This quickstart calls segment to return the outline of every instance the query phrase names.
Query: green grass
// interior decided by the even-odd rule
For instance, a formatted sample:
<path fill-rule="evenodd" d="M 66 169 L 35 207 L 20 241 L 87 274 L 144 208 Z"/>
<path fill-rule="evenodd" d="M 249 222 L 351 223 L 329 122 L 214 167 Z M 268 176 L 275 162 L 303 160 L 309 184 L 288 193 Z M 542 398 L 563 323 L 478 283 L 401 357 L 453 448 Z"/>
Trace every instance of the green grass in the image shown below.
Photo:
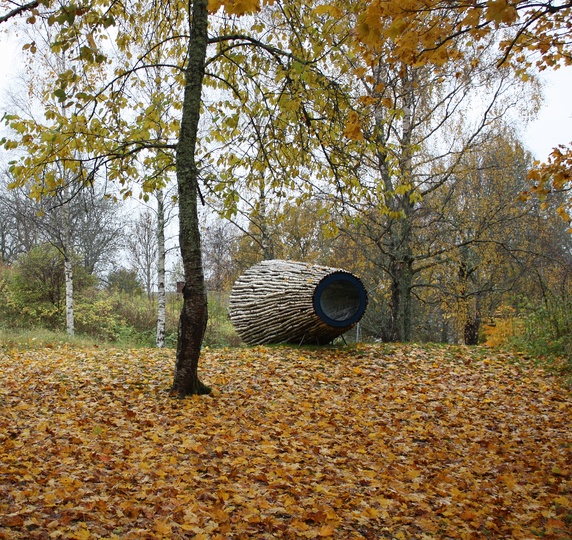
<path fill-rule="evenodd" d="M 155 348 L 155 330 L 137 331 L 131 328 L 125 328 L 114 342 L 86 335 L 69 336 L 65 331 L 56 331 L 39 327 L 30 329 L 18 328 L 6 328 L 0 326 L 0 349 L 32 349 L 50 347 L 57 345 L 68 344 L 80 347 L 110 347 L 122 349 L 135 348 Z M 211 317 L 209 323 L 203 344 L 209 348 L 236 347 L 242 344 L 230 321 Z M 166 348 L 176 348 L 177 340 L 177 333 L 169 333 L 166 337 Z"/>
<path fill-rule="evenodd" d="M 64 332 L 59 332 L 41 328 L 27 329 L 4 328 L 0 327 L 0 348 L 15 348 L 28 349 L 49 347 L 58 344 L 70 344 L 82 347 L 102 346 L 102 342 L 86 336 L 70 336 Z"/>

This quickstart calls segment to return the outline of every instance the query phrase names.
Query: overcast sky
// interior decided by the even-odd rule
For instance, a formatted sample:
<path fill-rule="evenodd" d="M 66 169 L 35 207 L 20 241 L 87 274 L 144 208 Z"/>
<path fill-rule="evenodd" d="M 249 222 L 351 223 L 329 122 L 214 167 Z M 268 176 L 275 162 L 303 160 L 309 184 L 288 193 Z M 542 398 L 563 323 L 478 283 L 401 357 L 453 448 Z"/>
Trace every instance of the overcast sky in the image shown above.
<path fill-rule="evenodd" d="M 553 148 L 560 144 L 568 144 L 572 142 L 572 66 L 555 71 L 545 72 L 544 103 L 539 113 L 538 118 L 527 127 L 524 136 L 525 142 L 537 158 L 545 159 Z"/>
<path fill-rule="evenodd" d="M 546 71 L 543 77 L 545 81 L 544 92 L 545 99 L 544 104 L 536 120 L 528 125 L 523 133 L 524 141 L 528 147 L 537 158 L 545 160 L 552 148 L 560 144 L 568 144 L 572 142 L 572 66 L 558 71 Z M 0 34 L 0 89 L 16 76 L 21 69 L 23 60 L 19 53 L 19 46 L 7 38 L 4 34 Z M 0 95 L 0 104 L 3 100 Z"/>

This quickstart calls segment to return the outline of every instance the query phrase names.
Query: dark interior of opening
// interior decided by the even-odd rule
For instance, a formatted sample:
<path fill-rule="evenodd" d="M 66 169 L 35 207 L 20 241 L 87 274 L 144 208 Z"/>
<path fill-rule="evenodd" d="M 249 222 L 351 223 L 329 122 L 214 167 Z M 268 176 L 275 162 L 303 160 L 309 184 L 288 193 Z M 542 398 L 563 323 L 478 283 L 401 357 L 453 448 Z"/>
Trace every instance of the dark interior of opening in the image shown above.
<path fill-rule="evenodd" d="M 314 306 L 318 315 L 323 320 L 330 325 L 339 327 L 351 325 L 359 320 L 365 311 L 366 303 L 366 294 L 363 285 L 354 275 L 341 273 L 331 275 L 322 280 L 316 290 L 314 298 Z"/>

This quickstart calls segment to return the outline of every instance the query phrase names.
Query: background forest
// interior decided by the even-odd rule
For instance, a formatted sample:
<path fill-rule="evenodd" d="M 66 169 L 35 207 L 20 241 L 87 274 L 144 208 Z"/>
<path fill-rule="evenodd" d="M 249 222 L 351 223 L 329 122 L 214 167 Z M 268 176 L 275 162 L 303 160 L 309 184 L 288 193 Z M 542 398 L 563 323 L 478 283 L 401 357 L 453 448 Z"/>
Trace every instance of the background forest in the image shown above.
<path fill-rule="evenodd" d="M 239 18 L 211 7 L 211 32 L 198 144 L 203 262 L 209 297 L 209 319 L 205 345 L 239 345 L 226 314 L 226 301 L 234 280 L 249 266 L 263 259 L 284 258 L 344 268 L 360 276 L 371 295 L 368 310 L 360 326 L 360 340 L 507 344 L 534 348 L 537 353 L 572 355 L 571 275 L 572 257 L 565 193 L 547 192 L 531 198 L 533 159 L 519 138 L 523 127 L 542 103 L 532 66 L 525 76 L 511 65 L 500 66 L 494 51 L 501 39 L 496 33 L 458 42 L 462 55 L 455 61 L 430 63 L 372 60 L 365 51 L 360 57 L 348 40 L 355 16 L 338 17 L 333 7 L 287 3 L 268 6 L 256 17 Z M 175 346 L 181 300 L 176 284 L 184 279 L 178 252 L 176 219 L 178 198 L 174 185 L 175 143 L 183 99 L 177 63 L 182 47 L 163 35 L 185 21 L 171 20 L 168 29 L 155 11 L 139 18 L 135 7 L 120 20 L 98 20 L 97 32 L 84 28 L 85 43 L 63 34 L 54 39 L 54 20 L 47 18 L 21 27 L 30 61 L 19 84 L 5 99 L 5 165 L 0 186 L 0 323 L 7 335 L 18 330 L 40 328 L 107 341 L 142 345 Z M 387 57 L 396 54 L 395 43 L 380 44 Z M 113 26 L 113 46 L 100 43 Z"/>
<path fill-rule="evenodd" d="M 506 345 L 532 348 L 536 354 L 570 354 L 572 317 L 570 313 L 571 241 L 565 224 L 553 207 L 518 197 L 526 187 L 526 174 L 531 158 L 515 141 L 504 141 L 501 147 L 497 141 L 464 176 L 446 181 L 440 193 L 417 202 L 410 217 L 356 213 L 350 220 L 335 203 L 318 197 L 295 204 L 276 201 L 240 226 L 205 208 L 203 234 L 204 259 L 209 295 L 209 324 L 205 340 L 207 346 L 235 346 L 241 344 L 227 316 L 227 300 L 234 281 L 247 267 L 267 257 L 299 260 L 347 269 L 362 277 L 370 296 L 369 308 L 359 327 L 361 341 L 403 341 Z M 94 191 L 83 191 L 65 206 L 65 218 L 71 220 L 73 233 L 72 257 L 75 333 L 94 340 L 129 345 L 156 346 L 158 301 L 158 254 L 156 202 L 145 206 L 115 202 Z M 66 330 L 66 299 L 65 250 L 61 234 L 62 206 L 51 200 L 35 203 L 21 190 L 7 190 L 5 183 L 1 196 L 0 244 L 2 259 L 0 271 L 0 324 L 5 337 L 39 328 L 61 333 L 60 340 Z M 410 296 L 404 335 L 396 325 L 400 274 L 396 271 L 392 228 L 410 227 Z M 181 297 L 176 288 L 183 275 L 176 254 L 174 238 L 168 238 L 165 298 L 166 346 L 174 347 Z M 344 338 L 355 340 L 355 331 Z"/>

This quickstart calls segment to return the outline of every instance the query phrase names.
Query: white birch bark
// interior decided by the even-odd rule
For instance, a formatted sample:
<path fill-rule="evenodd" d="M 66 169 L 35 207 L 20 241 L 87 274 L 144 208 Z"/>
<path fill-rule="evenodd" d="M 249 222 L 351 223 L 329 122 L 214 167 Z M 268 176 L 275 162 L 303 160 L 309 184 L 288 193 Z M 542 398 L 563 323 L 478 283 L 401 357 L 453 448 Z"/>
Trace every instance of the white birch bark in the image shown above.
<path fill-rule="evenodd" d="M 66 310 L 66 329 L 68 335 L 73 336 L 75 331 L 74 299 L 73 296 L 74 289 L 73 278 L 73 268 L 71 259 L 67 251 L 64 260 L 65 286 Z"/>
<path fill-rule="evenodd" d="M 165 273 L 165 220 L 164 195 L 162 190 L 157 190 L 156 196 L 157 200 L 157 245 L 158 249 L 157 264 L 157 271 L 158 289 L 157 296 L 158 300 L 157 319 L 156 346 L 161 349 L 165 346 L 166 308 Z"/>
<path fill-rule="evenodd" d="M 63 216 L 63 246 L 64 264 L 65 286 L 66 322 L 66 330 L 68 335 L 73 336 L 75 332 L 74 296 L 73 270 L 72 249 L 72 238 L 69 196 L 67 190 L 64 191 Z"/>

